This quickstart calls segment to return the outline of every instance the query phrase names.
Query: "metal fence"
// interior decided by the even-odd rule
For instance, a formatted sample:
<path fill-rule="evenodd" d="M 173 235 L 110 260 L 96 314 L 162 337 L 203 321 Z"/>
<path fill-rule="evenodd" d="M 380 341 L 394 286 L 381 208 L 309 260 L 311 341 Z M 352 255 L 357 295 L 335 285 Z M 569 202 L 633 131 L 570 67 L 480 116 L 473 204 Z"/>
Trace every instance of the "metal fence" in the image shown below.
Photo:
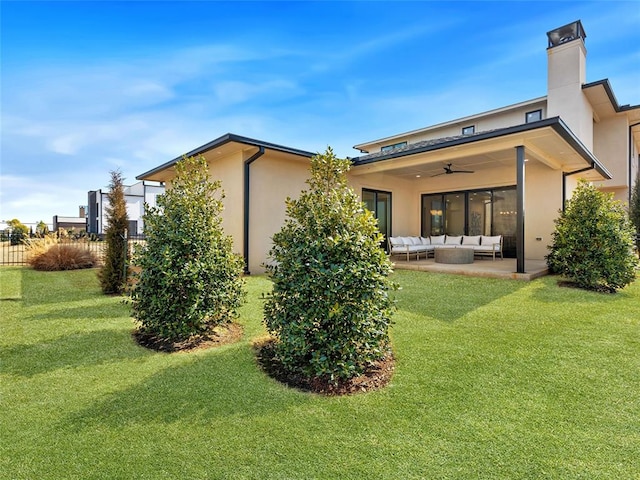
<path fill-rule="evenodd" d="M 28 265 L 29 259 L 33 256 L 42 252 L 48 247 L 55 245 L 69 245 L 74 247 L 88 250 L 95 254 L 99 261 L 102 262 L 106 246 L 104 235 L 93 235 L 76 238 L 72 237 L 55 239 L 47 238 L 29 238 L 14 245 L 8 240 L 0 242 L 0 265 L 13 266 L 19 266 Z M 130 252 L 133 250 L 133 245 L 144 241 L 144 236 L 133 236 L 128 238 L 128 248 Z"/>

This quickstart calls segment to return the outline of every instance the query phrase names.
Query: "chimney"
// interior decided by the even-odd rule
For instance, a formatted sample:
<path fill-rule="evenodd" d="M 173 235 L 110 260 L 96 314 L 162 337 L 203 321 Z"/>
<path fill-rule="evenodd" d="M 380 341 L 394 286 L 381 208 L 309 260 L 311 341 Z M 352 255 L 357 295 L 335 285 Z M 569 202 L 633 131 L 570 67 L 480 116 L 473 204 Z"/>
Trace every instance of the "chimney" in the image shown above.
<path fill-rule="evenodd" d="M 79 206 L 79 217 L 81 218 L 85 218 L 86 216 L 86 207 L 84 206 Z"/>
<path fill-rule="evenodd" d="M 580 20 L 571 23 L 547 32 L 548 42 L 547 52 L 548 56 L 547 113 L 547 117 L 560 117 L 590 151 L 593 147 L 593 110 L 582 90 L 582 86 L 586 83 L 586 51 L 585 42 L 586 36 Z"/>

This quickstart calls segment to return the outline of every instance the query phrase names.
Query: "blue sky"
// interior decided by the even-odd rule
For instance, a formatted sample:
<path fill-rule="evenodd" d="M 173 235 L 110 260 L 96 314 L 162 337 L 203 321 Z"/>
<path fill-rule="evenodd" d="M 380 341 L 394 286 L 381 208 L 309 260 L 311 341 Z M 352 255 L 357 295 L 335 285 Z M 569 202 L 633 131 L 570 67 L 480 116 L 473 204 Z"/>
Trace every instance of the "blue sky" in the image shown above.
<path fill-rule="evenodd" d="M 355 144 L 546 95 L 546 32 L 580 18 L 587 34 L 587 81 L 609 78 L 620 104 L 640 104 L 640 2 L 601 1 L 507 2 L 216 2 L 4 1 L 0 2 L 1 34 L 1 138 L 0 221 L 18 217 L 22 222 L 52 221 L 52 215 L 74 216 L 87 201 L 87 191 L 106 187 L 111 169 L 121 169 L 129 185 L 142 173 L 228 132 L 311 151 L 322 151 L 330 144 L 339 156 L 356 156 Z"/>

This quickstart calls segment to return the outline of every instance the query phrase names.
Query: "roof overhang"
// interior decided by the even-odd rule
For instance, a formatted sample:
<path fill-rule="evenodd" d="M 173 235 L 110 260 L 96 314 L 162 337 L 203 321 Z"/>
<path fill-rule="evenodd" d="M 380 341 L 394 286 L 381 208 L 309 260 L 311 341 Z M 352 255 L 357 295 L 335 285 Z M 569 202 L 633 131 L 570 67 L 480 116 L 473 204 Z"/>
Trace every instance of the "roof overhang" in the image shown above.
<path fill-rule="evenodd" d="M 611 179 L 611 174 L 580 141 L 558 116 L 530 123 L 431 143 L 414 148 L 409 147 L 384 154 L 373 154 L 352 159 L 353 167 L 350 174 L 357 175 L 379 172 L 383 172 L 406 177 L 428 177 L 442 172 L 443 165 L 447 163 L 455 163 L 456 167 L 495 168 L 515 165 L 515 147 L 524 146 L 527 157 L 535 159 L 553 169 L 568 173 L 588 168 L 592 169 L 591 175 L 587 172 L 585 176 L 593 180 Z"/>
<path fill-rule="evenodd" d="M 619 105 L 608 79 L 593 82 L 582 85 L 582 89 L 593 109 L 596 121 L 619 114 L 625 114 L 628 118 L 630 124 L 636 123 L 640 121 L 640 105 Z"/>
<path fill-rule="evenodd" d="M 306 159 L 313 157 L 315 153 L 297 149 L 262 141 L 229 133 L 224 135 L 208 143 L 190 151 L 136 177 L 139 180 L 149 180 L 163 182 L 170 180 L 175 176 L 174 165 L 184 157 L 191 157 L 201 155 L 208 157 L 212 153 L 223 156 L 232 154 L 240 151 L 251 150 L 253 153 L 261 148 L 289 158 Z"/>

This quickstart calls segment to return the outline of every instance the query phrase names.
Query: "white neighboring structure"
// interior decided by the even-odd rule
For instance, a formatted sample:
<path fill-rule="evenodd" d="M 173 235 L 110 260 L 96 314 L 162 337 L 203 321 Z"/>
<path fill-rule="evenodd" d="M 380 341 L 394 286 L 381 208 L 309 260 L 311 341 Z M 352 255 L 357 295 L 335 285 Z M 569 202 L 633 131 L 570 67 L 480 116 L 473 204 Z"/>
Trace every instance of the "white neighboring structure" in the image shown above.
<path fill-rule="evenodd" d="M 144 208 L 145 203 L 151 206 L 156 206 L 156 199 L 158 195 L 162 195 L 165 191 L 165 187 L 163 183 L 145 181 L 141 181 L 133 185 L 124 187 L 125 200 L 127 207 L 127 212 L 129 219 L 129 235 L 139 235 L 143 234 L 144 228 L 143 222 Z M 106 209 L 109 205 L 108 196 L 108 191 L 98 190 L 88 192 L 88 206 L 87 233 L 101 234 L 105 233 L 106 221 Z"/>

